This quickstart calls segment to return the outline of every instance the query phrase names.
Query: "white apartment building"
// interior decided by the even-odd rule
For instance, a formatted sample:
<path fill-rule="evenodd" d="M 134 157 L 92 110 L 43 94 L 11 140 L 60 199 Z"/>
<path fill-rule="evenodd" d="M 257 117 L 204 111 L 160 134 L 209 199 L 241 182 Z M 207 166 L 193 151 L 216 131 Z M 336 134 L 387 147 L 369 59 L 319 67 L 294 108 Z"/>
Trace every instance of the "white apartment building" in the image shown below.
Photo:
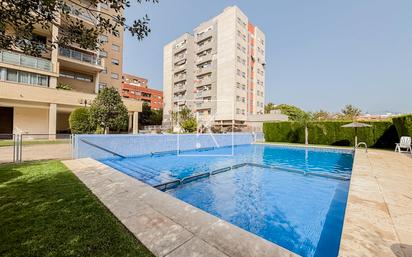
<path fill-rule="evenodd" d="M 171 114 L 179 111 L 185 105 L 204 120 L 213 119 L 214 125 L 243 125 L 247 120 L 248 115 L 260 114 L 264 112 L 265 86 L 265 35 L 260 29 L 252 24 L 244 13 L 236 6 L 228 7 L 217 16 L 201 24 L 193 30 L 193 34 L 186 33 L 171 42 L 164 47 L 163 85 L 164 89 L 164 115 L 163 120 L 165 124 L 170 124 Z"/>

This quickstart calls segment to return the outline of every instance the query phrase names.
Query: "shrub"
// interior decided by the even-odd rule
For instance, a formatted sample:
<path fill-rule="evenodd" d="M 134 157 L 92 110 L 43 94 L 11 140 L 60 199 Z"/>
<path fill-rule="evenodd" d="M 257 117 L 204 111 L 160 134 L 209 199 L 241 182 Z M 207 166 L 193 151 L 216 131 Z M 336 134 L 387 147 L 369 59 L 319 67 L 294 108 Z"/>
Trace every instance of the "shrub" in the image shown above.
<path fill-rule="evenodd" d="M 399 137 L 404 136 L 412 136 L 412 116 L 411 114 L 409 115 L 405 115 L 397 117 L 396 117 L 392 119 L 397 131 Z"/>
<path fill-rule="evenodd" d="M 96 127 L 91 123 L 90 118 L 90 113 L 88 108 L 83 107 L 81 108 L 76 109 L 70 114 L 69 119 L 69 123 L 71 131 L 71 133 L 79 134 L 83 134 L 92 133 L 96 130 Z"/>
<path fill-rule="evenodd" d="M 345 146 L 354 145 L 355 128 L 342 128 L 341 126 L 352 121 L 317 121 L 308 123 L 309 139 L 309 143 L 314 144 Z M 370 128 L 359 128 L 357 133 L 359 142 L 366 142 L 368 146 L 379 148 L 392 148 L 398 139 L 397 132 L 394 125 L 389 121 L 376 121 L 374 122 L 364 122 L 373 126 Z M 279 142 L 304 143 L 304 125 L 300 122 L 286 122 L 264 123 L 264 128 L 265 140 L 268 142 Z"/>

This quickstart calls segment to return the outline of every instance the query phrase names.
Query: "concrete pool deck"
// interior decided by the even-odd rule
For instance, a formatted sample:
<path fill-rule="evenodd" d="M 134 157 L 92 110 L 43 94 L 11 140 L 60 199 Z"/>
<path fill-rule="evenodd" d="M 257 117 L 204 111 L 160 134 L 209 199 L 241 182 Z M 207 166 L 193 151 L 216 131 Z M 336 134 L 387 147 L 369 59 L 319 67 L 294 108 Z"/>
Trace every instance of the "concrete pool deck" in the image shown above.
<path fill-rule="evenodd" d="M 292 252 L 218 218 L 154 188 L 142 182 L 90 158 L 62 161 L 136 237 L 152 252 L 157 256 L 178 257 L 214 257 L 267 257 L 271 256 L 275 257 L 298 256 Z"/>
<path fill-rule="evenodd" d="M 63 161 L 99 199 L 131 232 L 157 256 L 298 256 L 279 246 L 235 226 L 192 206 L 101 163 L 89 158 Z M 363 150 L 356 150 L 339 256 L 412 256 L 412 155 L 395 153 L 389 151 L 371 150 L 367 153 Z"/>
<path fill-rule="evenodd" d="M 343 229 L 339 256 L 383 256 L 387 257 L 394 256 L 403 257 L 412 256 L 412 155 L 380 150 L 371 150 L 367 153 L 360 149 L 356 151 Z"/>

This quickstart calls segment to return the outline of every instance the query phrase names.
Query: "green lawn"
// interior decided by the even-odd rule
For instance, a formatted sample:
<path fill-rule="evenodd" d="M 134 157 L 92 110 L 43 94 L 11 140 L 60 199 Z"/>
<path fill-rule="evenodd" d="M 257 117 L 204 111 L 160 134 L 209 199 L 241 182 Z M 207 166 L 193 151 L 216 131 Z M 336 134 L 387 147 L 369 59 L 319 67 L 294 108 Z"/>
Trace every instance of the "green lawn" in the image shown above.
<path fill-rule="evenodd" d="M 44 161 L 27 163 L 19 165 L 0 165 L 0 256 L 153 256 L 99 201 L 60 161 Z"/>
<path fill-rule="evenodd" d="M 24 139 L 23 141 L 23 145 L 29 145 L 48 144 L 68 144 L 70 143 L 70 139 L 65 139 L 47 140 L 32 140 Z M 0 140 L 0 147 L 11 146 L 13 146 L 14 143 L 13 140 Z"/>

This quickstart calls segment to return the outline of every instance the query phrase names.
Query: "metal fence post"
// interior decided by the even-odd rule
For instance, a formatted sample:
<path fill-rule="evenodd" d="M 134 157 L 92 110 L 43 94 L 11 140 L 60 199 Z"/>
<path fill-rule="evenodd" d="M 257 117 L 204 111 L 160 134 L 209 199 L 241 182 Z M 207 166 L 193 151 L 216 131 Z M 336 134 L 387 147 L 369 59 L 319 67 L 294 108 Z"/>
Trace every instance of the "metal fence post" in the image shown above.
<path fill-rule="evenodd" d="M 15 164 L 16 160 L 16 139 L 15 134 L 12 134 L 13 146 L 13 161 Z"/>
<path fill-rule="evenodd" d="M 19 153 L 19 163 L 23 162 L 22 161 L 22 156 L 23 140 L 23 136 L 24 135 L 20 134 L 20 139 L 19 144 L 20 142 Z"/>

